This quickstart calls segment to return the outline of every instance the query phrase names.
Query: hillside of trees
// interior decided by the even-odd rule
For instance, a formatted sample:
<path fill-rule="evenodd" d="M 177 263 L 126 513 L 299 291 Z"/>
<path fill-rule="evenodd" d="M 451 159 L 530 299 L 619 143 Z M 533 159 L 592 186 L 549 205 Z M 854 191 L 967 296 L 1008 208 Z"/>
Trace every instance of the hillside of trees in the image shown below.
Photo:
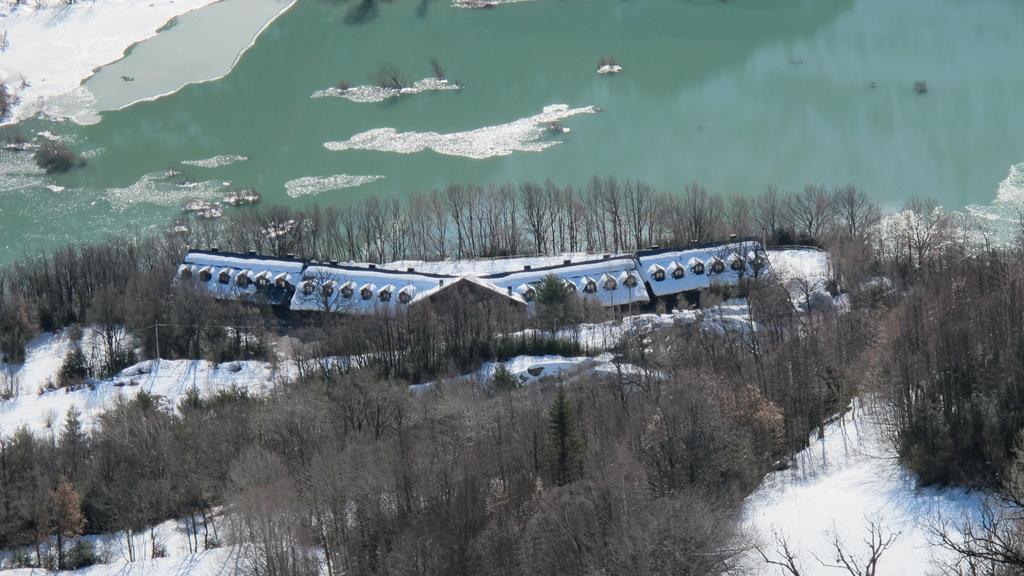
<path fill-rule="evenodd" d="M 346 210 L 257 208 L 220 221 L 192 221 L 190 232 L 69 247 L 0 271 L 0 346 L 9 360 L 19 361 L 29 338 L 40 332 L 80 323 L 131 334 L 143 358 L 155 355 L 152 325 L 161 323 L 160 352 L 165 358 L 275 359 L 275 341 L 291 337 L 306 368 L 265 396 L 235 388 L 206 398 L 193 391 L 176 406 L 144 393 L 123 397 L 87 431 L 73 412 L 49 434 L 18 431 L 0 443 L 0 549 L 22 550 L 21 565 L 66 566 L 88 562 L 90 551 L 64 544 L 83 532 L 131 535 L 169 518 L 187 518 L 194 549 L 239 544 L 247 571 L 254 574 L 575 574 L 610 573 L 725 574 L 750 543 L 739 529 L 739 505 L 770 470 L 788 467 L 789 456 L 861 393 L 881 399 L 898 454 L 927 483 L 954 483 L 1015 493 L 1024 398 L 1021 391 L 1021 248 L 987 246 L 975 222 L 921 200 L 884 219 L 869 198 L 852 187 L 781 194 L 772 189 L 756 199 L 721 199 L 692 184 L 681 195 L 662 195 L 640 184 L 595 180 L 579 191 L 551 186 L 461 187 L 415 197 L 406 204 L 370 200 Z M 521 388 L 500 371 L 488 385 L 450 384 L 411 394 L 409 382 L 471 370 L 482 362 L 521 353 L 582 353 L 572 342 L 501 338 L 526 328 L 557 329 L 613 318 L 615 311 L 589 309 L 547 290 L 537 317 L 480 325 L 470 303 L 460 310 L 414 311 L 394 316 L 288 315 L 252 306 L 216 301 L 169 281 L 189 245 L 343 260 L 458 257 L 585 250 L 627 250 L 648 245 L 680 246 L 733 233 L 757 235 L 775 243 L 810 242 L 830 249 L 849 298 L 848 308 L 796 311 L 785 290 L 770 278 L 753 279 L 741 288 L 758 331 L 741 333 L 681 325 L 629 337 L 613 353 L 636 370 L 572 375 Z M 1010 571 L 1024 555 L 1019 521 L 979 526 L 969 553 Z M 319 364 L 319 358 L 370 354 L 373 360 L 359 367 Z M 271 238 L 263 231 L 293 219 L 293 233 Z M 87 369 L 98 375 L 134 358 L 115 358 Z M 159 550 L 138 550 L 138 557 L 159 556 Z"/>

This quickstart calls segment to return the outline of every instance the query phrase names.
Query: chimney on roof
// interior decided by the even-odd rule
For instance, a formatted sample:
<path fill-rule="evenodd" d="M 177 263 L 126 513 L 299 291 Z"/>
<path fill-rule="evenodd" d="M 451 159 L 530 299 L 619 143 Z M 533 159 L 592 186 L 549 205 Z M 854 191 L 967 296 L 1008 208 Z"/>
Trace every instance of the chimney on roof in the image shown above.
<path fill-rule="evenodd" d="M 210 247 L 210 251 L 213 252 L 217 252 L 219 251 L 218 247 L 214 246 L 212 247 Z"/>
<path fill-rule="evenodd" d="M 611 254 L 609 253 L 605 253 L 603 256 L 604 260 L 605 258 L 606 260 L 611 258 Z"/>
<path fill-rule="evenodd" d="M 650 247 L 651 250 L 656 250 L 660 249 L 660 244 L 652 244 Z"/>
<path fill-rule="evenodd" d="M 730 233 L 729 239 L 733 241 L 736 240 L 737 236 L 737 234 L 733 233 L 731 235 Z"/>
<path fill-rule="evenodd" d="M 510 284 L 507 288 L 508 297 L 509 296 L 513 296 L 513 289 L 511 285 Z"/>
<path fill-rule="evenodd" d="M 563 261 L 563 265 L 568 265 L 572 263 L 572 260 L 570 259 L 564 259 Z"/>
<path fill-rule="evenodd" d="M 527 264 L 522 268 L 526 271 L 528 271 L 532 269 L 532 266 L 528 264 Z"/>
<path fill-rule="evenodd" d="M 377 269 L 376 268 L 376 264 L 372 263 L 368 264 L 368 269 L 373 270 Z"/>
<path fill-rule="evenodd" d="M 295 257 L 296 256 L 292 253 L 286 253 L 286 257 L 290 259 L 294 259 Z"/>
<path fill-rule="evenodd" d="M 439 279 L 439 287 L 443 287 L 444 285 L 444 279 L 442 278 L 443 279 Z"/>
<path fill-rule="evenodd" d="M 415 268 L 413 267 L 408 267 L 407 270 L 408 273 L 413 273 L 415 272 Z"/>
<path fill-rule="evenodd" d="M 310 262 L 311 265 L 315 265 L 319 264 L 318 260 L 314 259 L 311 259 Z"/>

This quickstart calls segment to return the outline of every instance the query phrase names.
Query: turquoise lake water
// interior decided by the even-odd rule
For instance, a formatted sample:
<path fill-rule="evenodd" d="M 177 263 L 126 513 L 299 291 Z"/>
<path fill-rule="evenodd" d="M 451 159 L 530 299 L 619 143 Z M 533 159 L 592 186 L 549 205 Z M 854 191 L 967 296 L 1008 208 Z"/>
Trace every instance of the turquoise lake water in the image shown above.
<path fill-rule="evenodd" d="M 33 120 L 18 128 L 27 134 L 49 130 L 89 156 L 87 167 L 56 177 L 39 176 L 24 153 L 0 152 L 0 262 L 69 240 L 98 238 L 109 232 L 164 229 L 191 195 L 219 198 L 223 182 L 259 190 L 265 202 L 288 205 L 341 204 L 369 195 L 394 196 L 459 182 L 545 180 L 578 185 L 594 174 L 645 179 L 667 191 L 696 180 L 715 192 L 757 195 L 770 183 L 786 190 L 808 184 L 856 184 L 891 208 L 914 196 L 933 196 L 948 207 L 989 206 L 1003 182 L 1003 200 L 1012 202 L 1015 189 L 1004 181 L 1013 166 L 1024 162 L 1024 74 L 1018 73 L 1024 49 L 1024 4 L 1016 0 L 689 0 L 536 0 L 485 10 L 457 9 L 440 0 L 387 2 L 368 15 L 356 13 L 357 2 L 303 0 L 272 24 L 224 79 L 186 87 L 170 96 L 104 114 L 96 125 Z M 310 96 L 343 80 L 357 87 L 382 63 L 394 64 L 412 80 L 429 77 L 431 56 L 442 61 L 449 79 L 464 86 L 458 91 L 426 91 L 373 102 Z M 556 137 L 529 119 L 556 103 L 582 112 L 559 120 L 570 132 Z M 293 181 L 342 175 L 383 177 L 358 186 L 328 191 Z M 595 65 L 602 55 L 614 56 L 625 70 L 617 76 L 598 76 Z M 249 159 L 212 168 L 180 163 L 225 155 Z M 928 82 L 926 95 L 912 90 L 917 80 Z M 159 176 L 170 168 L 182 173 L 167 180 Z M 327 142 L 348 142 L 339 150 L 328 150 Z M 395 135 L 369 132 L 381 128 L 394 128 Z"/>

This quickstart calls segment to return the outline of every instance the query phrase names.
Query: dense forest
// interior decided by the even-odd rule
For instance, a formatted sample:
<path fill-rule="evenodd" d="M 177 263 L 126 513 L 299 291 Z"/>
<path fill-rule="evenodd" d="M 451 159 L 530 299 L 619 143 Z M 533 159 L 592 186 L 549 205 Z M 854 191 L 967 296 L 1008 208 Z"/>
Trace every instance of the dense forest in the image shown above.
<path fill-rule="evenodd" d="M 69 379 L 106 375 L 156 353 L 155 324 L 162 358 L 278 359 L 275 344 L 282 336 L 298 340 L 299 375 L 261 396 L 238 387 L 205 398 L 194 390 L 175 406 L 145 392 L 123 396 L 87 431 L 72 411 L 48 433 L 18 432 L 0 440 L 0 549 L 22 550 L 18 564 L 69 567 L 96 560 L 77 536 L 84 532 L 134 534 L 169 518 L 186 518 L 195 551 L 233 543 L 252 574 L 725 574 L 752 544 L 739 528 L 739 505 L 768 471 L 789 466 L 789 457 L 861 394 L 881 403 L 897 453 L 927 483 L 955 483 L 1024 494 L 1017 441 L 1024 413 L 1020 247 L 992 248 L 973 221 L 921 200 L 884 219 L 868 197 L 853 187 L 723 199 L 691 184 L 680 194 L 662 194 L 641 183 L 596 179 L 578 190 L 550 185 L 455 186 L 401 203 L 370 200 L 345 210 L 252 208 L 219 221 L 189 220 L 186 231 L 75 246 L 0 271 L 0 344 L 7 359 L 18 362 L 33 335 L 66 326 L 92 325 L 112 343 L 99 361 L 65 360 Z M 188 245 L 339 260 L 466 257 L 587 250 L 616 252 L 654 244 L 681 246 L 734 234 L 762 236 L 769 244 L 813 243 L 831 251 L 849 306 L 798 311 L 775 278 L 751 278 L 727 296 L 746 297 L 755 331 L 707 330 L 698 322 L 636 332 L 613 349 L 618 372 L 573 374 L 523 387 L 500 370 L 483 386 L 458 382 L 411 394 L 408 383 L 472 370 L 482 362 L 524 353 L 588 353 L 578 341 L 553 338 L 554 332 L 616 318 L 617 312 L 588 308 L 551 285 L 539 291 L 538 313 L 529 319 L 482 318 L 471 302 L 455 310 L 414 310 L 392 316 L 305 316 L 216 301 L 169 281 Z M 989 563 L 992 573 L 1024 567 L 1020 522 L 996 520 L 979 526 L 957 552 Z M 151 550 L 131 550 L 141 558 L 162 555 L 154 538 Z M 327 363 L 329 357 L 365 358 L 360 363 Z"/>

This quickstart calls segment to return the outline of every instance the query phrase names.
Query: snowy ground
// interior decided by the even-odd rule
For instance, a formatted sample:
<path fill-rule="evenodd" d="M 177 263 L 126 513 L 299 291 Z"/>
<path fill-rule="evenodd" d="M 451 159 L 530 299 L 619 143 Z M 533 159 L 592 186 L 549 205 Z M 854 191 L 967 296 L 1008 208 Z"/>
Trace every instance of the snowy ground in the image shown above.
<path fill-rule="evenodd" d="M 234 549 L 227 547 L 213 549 L 193 554 L 189 549 L 186 529 L 183 520 L 170 520 L 155 527 L 152 539 L 149 529 L 133 535 L 133 545 L 137 561 L 132 563 L 127 561 L 128 555 L 124 534 L 107 534 L 84 536 L 83 540 L 91 542 L 97 555 L 104 560 L 103 564 L 65 573 L 87 576 L 115 575 L 126 576 L 150 574 L 155 575 L 175 575 L 194 574 L 205 575 L 234 574 L 237 558 Z M 40 575 L 47 574 L 45 570 L 31 569 L 14 569 L 3 573 L 15 576 Z M 152 558 L 153 539 L 159 547 L 164 549 L 166 557 Z M 10 558 L 0 555 L 0 569 L 9 568 Z M 200 548 L 203 541 L 202 529 L 200 528 Z"/>
<path fill-rule="evenodd" d="M 201 360 L 175 360 L 145 361 L 128 368 L 113 378 L 92 382 L 92 387 L 85 386 L 73 391 L 60 389 L 39 393 L 40 386 L 45 388 L 47 380 L 55 381 L 64 357 L 72 345 L 66 330 L 58 334 L 43 334 L 29 343 L 26 363 L 14 365 L 0 364 L 4 379 L 15 377 L 20 393 L 10 400 L 0 401 L 0 435 L 7 435 L 23 425 L 36 432 L 47 432 L 51 423 L 57 429 L 68 409 L 74 405 L 82 414 L 83 425 L 89 429 L 95 418 L 121 394 L 132 396 L 140 389 L 162 397 L 172 406 L 193 386 L 205 395 L 237 385 L 255 392 L 266 392 L 280 379 L 292 376 L 292 365 L 276 368 L 267 362 L 251 361 L 216 364 Z M 83 340 L 87 342 L 90 338 L 88 330 Z"/>
<path fill-rule="evenodd" d="M 827 562 L 834 560 L 828 534 L 834 529 L 855 555 L 863 559 L 868 521 L 874 519 L 888 532 L 899 533 L 895 545 L 882 556 L 877 573 L 894 576 L 914 576 L 937 573 L 933 560 L 944 557 L 945 552 L 931 545 L 927 525 L 939 515 L 956 519 L 976 512 L 984 495 L 956 489 L 918 488 L 915 477 L 898 462 L 890 446 L 886 443 L 874 412 L 858 407 L 827 427 L 823 440 L 814 436 L 810 447 L 799 453 L 792 469 L 770 473 L 755 493 L 748 498 L 745 507 L 746 524 L 772 554 L 772 533 L 776 532 L 786 538 L 798 557 L 804 576 L 824 576 L 844 574 L 841 570 L 823 566 L 818 558 Z M 775 575 L 780 573 L 777 568 L 767 566 L 751 554 L 749 560 L 750 571 L 756 575 Z"/>
<path fill-rule="evenodd" d="M 470 382 L 483 386 L 491 381 L 499 365 L 503 364 L 520 385 L 531 384 L 543 378 L 593 371 L 604 373 L 641 373 L 642 369 L 630 364 L 616 363 L 612 354 L 607 353 L 592 357 L 567 357 L 556 355 L 533 356 L 523 355 L 512 358 L 504 362 L 487 362 L 474 372 L 441 381 L 445 383 Z M 413 392 L 422 392 L 436 385 L 435 381 L 409 386 Z"/>
<path fill-rule="evenodd" d="M 835 301 L 828 290 L 828 285 L 834 274 L 829 254 L 821 250 L 810 248 L 797 248 L 793 249 L 774 249 L 766 250 L 772 271 L 789 292 L 795 308 L 800 311 L 806 311 L 809 305 L 813 310 L 836 305 L 844 305 L 844 300 Z"/>

